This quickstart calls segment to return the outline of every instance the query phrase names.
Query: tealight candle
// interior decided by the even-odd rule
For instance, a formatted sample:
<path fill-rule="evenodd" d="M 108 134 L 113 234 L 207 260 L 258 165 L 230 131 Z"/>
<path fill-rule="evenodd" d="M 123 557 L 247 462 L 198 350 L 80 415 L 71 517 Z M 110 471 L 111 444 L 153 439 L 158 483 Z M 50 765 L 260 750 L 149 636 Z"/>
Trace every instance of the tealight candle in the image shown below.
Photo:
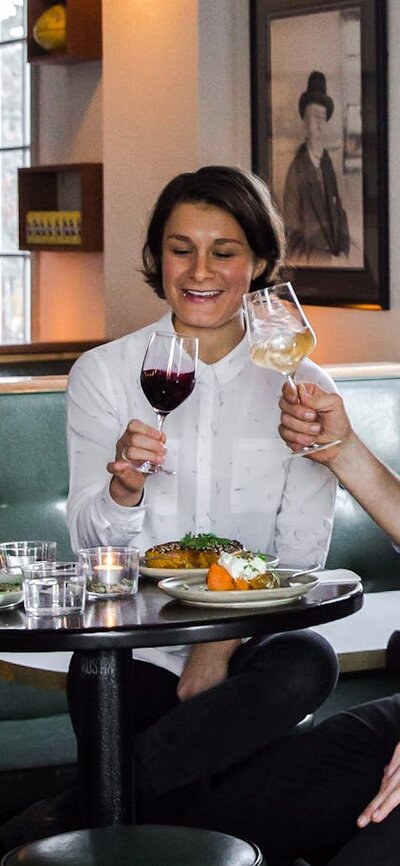
<path fill-rule="evenodd" d="M 106 556 L 102 564 L 94 566 L 93 570 L 96 574 L 96 582 L 107 584 L 119 584 L 123 576 L 123 572 L 124 570 L 122 565 L 118 565 L 111 561 L 108 561 Z"/>
<path fill-rule="evenodd" d="M 139 554 L 138 548 L 130 548 L 119 546 L 109 546 L 81 549 L 79 553 L 80 561 L 84 563 L 84 567 L 87 574 L 87 590 L 90 597 L 107 598 L 119 598 L 137 593 L 138 587 L 138 576 Z"/>

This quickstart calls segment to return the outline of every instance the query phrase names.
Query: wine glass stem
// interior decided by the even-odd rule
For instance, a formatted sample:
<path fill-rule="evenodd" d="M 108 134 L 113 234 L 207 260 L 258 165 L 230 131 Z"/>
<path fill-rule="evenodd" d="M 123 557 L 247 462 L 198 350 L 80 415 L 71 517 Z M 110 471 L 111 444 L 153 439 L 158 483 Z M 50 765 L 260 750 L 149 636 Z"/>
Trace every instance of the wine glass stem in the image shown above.
<path fill-rule="evenodd" d="M 296 393 L 297 395 L 297 388 L 296 386 L 294 377 L 291 374 L 287 373 L 286 376 L 288 382 L 292 388 Z"/>
<path fill-rule="evenodd" d="M 162 413 L 156 412 L 157 422 L 157 426 L 160 433 L 163 431 L 163 428 L 165 420 L 167 416 L 167 413 Z"/>

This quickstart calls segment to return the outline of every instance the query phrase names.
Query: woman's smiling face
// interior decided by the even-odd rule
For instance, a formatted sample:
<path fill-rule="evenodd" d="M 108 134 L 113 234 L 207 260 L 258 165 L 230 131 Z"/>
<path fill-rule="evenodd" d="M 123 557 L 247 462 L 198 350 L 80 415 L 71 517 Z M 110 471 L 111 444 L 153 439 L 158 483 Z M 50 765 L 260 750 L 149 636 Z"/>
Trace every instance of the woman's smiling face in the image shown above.
<path fill-rule="evenodd" d="M 265 261 L 256 258 L 248 243 L 246 236 L 236 219 L 221 208 L 199 202 L 195 203 L 181 203 L 173 209 L 165 225 L 162 247 L 162 271 L 165 296 L 176 317 L 176 323 L 191 328 L 212 329 L 222 327 L 241 315 L 242 295 L 249 291 L 252 280 L 264 271 Z"/>

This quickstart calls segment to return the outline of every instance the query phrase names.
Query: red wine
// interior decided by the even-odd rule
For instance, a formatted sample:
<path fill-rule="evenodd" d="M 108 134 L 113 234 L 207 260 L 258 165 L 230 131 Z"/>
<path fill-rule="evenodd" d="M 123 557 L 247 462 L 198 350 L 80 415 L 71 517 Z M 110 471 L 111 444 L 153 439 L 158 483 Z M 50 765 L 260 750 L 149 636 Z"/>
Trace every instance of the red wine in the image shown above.
<path fill-rule="evenodd" d="M 146 397 L 153 408 L 160 413 L 168 413 L 173 410 L 178 406 L 189 396 L 193 389 L 195 384 L 195 371 L 179 373 L 173 371 L 168 374 L 166 370 L 152 369 L 147 369 L 141 371 L 141 387 Z"/>

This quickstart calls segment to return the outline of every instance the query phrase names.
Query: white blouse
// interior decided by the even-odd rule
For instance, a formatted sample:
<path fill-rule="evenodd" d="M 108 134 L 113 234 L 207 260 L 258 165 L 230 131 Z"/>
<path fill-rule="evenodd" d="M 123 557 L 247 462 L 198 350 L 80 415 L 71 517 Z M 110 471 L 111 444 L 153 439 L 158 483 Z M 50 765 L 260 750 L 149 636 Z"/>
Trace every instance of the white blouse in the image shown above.
<path fill-rule="evenodd" d="M 68 394 L 68 448 L 70 468 L 70 488 L 67 512 L 73 550 L 96 545 L 137 545 L 142 553 L 153 545 L 181 538 L 187 532 L 198 533 L 209 532 L 239 540 L 248 548 L 278 555 L 282 563 L 301 567 L 325 563 L 332 529 L 337 481 L 328 469 L 302 457 L 286 460 L 289 453 L 278 432 L 280 412 L 278 404 L 283 382 L 283 375 L 255 366 L 250 360 L 246 336 L 229 355 L 213 365 L 199 364 L 196 385 L 190 397 L 167 417 L 165 425 L 168 453 L 165 465 L 176 469 L 176 475 L 157 475 L 147 477 L 144 499 L 138 507 L 127 507 L 116 504 L 109 494 L 110 477 L 105 464 L 114 459 L 116 443 L 133 417 L 155 425 L 155 415 L 140 387 L 140 370 L 147 343 L 154 330 L 174 331 L 170 312 L 158 322 L 120 339 L 88 351 L 79 358 L 70 372 Z M 171 648 L 134 650 L 134 655 L 162 665 L 179 674 L 187 651 Z M 315 382 L 328 391 L 336 390 L 332 379 L 313 363 L 305 359 L 300 366 L 296 379 Z"/>

